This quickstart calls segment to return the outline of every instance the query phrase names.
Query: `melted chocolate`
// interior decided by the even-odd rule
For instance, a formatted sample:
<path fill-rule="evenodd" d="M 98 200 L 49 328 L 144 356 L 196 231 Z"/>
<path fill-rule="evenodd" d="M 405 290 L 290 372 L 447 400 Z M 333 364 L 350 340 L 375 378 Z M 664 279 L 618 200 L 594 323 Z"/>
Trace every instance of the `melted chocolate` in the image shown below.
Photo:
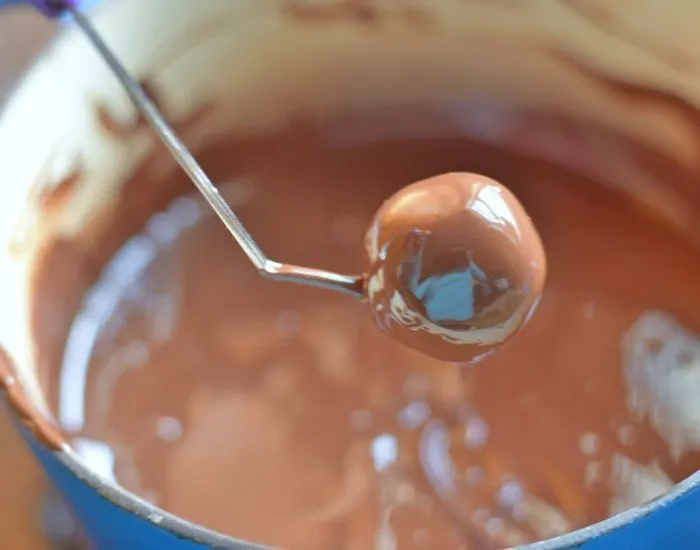
<path fill-rule="evenodd" d="M 142 114 L 138 113 L 135 119 L 126 122 L 117 120 L 112 114 L 107 106 L 102 104 L 96 104 L 94 109 L 96 118 L 102 131 L 113 138 L 123 140 L 127 139 L 134 135 L 138 131 L 148 127 L 148 124 Z M 165 112 L 164 111 L 160 101 L 160 95 L 157 91 L 156 87 L 149 79 L 140 79 L 139 84 L 145 93 L 161 112 Z M 193 113 L 196 116 L 200 113 Z"/>
<path fill-rule="evenodd" d="M 529 217 L 512 193 L 497 182 L 475 174 L 453 173 L 431 178 L 405 187 L 385 202 L 375 217 L 366 237 L 366 247 L 371 265 L 366 285 L 366 292 L 377 326 L 400 342 L 438 359 L 465 363 L 483 358 L 516 334 L 532 314 L 542 294 L 545 278 L 546 263 L 541 241 Z"/>
<path fill-rule="evenodd" d="M 6 352 L 0 347 L 0 379 L 2 383 L 0 387 L 4 392 L 5 397 L 13 409 L 22 426 L 26 429 L 41 443 L 52 449 L 60 449 L 68 446 L 60 429 L 52 419 L 46 418 L 38 412 L 26 394 L 18 380 L 12 363 Z"/>
<path fill-rule="evenodd" d="M 363 263 L 363 235 L 378 207 L 405 184 L 438 173 L 469 171 L 485 173 L 507 183 L 532 216 L 548 253 L 548 283 L 537 313 L 519 337 L 475 368 L 465 369 L 408 349 L 377 332 L 365 306 L 345 296 L 261 279 L 225 230 L 196 197 L 176 197 L 192 187 L 175 166 L 167 173 L 152 170 L 167 154 L 145 163 L 129 184 L 113 220 L 103 220 L 79 241 L 48 245 L 32 285 L 35 298 L 34 333 L 46 391 L 70 442 L 84 460 L 128 489 L 185 518 L 236 536 L 292 549 L 369 548 L 378 540 L 396 541 L 398 548 L 499 548 L 558 535 L 658 495 L 644 490 L 650 484 L 664 491 L 698 467 L 698 441 L 687 428 L 679 441 L 666 426 L 692 427 L 680 402 L 653 409 L 667 382 L 643 378 L 679 342 L 692 354 L 700 325 L 695 289 L 700 262 L 697 249 L 669 224 L 614 189 L 634 189 L 634 180 L 603 179 L 605 163 L 593 179 L 544 161 L 467 139 L 431 109 L 357 113 L 323 123 L 308 122 L 260 139 L 232 139 L 197 155 L 266 252 L 285 261 L 350 273 Z M 648 156 L 596 129 L 581 127 L 591 139 L 568 146 L 566 159 L 578 170 L 598 143 L 619 143 L 613 175 L 627 174 L 619 162 Z M 520 152 L 555 139 L 556 119 L 521 115 L 507 143 Z M 422 137 L 420 133 L 387 140 L 385 129 L 398 127 L 395 117 L 424 120 L 426 128 L 445 127 L 445 137 Z M 686 373 L 681 362 L 663 366 L 665 372 Z"/>

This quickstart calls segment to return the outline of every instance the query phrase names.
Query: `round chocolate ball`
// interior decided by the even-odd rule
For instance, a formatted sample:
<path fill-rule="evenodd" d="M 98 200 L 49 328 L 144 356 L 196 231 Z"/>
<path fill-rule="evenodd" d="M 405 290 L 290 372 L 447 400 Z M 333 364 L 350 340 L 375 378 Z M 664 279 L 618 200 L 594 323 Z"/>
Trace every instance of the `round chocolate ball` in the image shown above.
<path fill-rule="evenodd" d="M 546 273 L 546 260 L 541 240 L 531 220 L 520 203 L 507 188 L 495 181 L 480 175 L 467 173 L 450 173 L 412 184 L 402 189 L 386 201 L 378 211 L 366 236 L 365 244 L 370 263 L 365 284 L 365 297 L 371 307 L 376 325 L 393 338 L 407 346 L 441 360 L 464 363 L 472 362 L 486 356 L 515 335 L 531 316 L 542 294 Z"/>

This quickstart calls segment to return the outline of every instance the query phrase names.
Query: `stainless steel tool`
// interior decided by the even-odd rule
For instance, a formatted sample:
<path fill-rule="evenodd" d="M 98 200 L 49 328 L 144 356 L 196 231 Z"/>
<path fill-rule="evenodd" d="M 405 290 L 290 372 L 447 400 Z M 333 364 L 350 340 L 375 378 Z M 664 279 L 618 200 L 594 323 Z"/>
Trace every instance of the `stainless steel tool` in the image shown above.
<path fill-rule="evenodd" d="M 282 263 L 268 258 L 222 196 L 217 188 L 182 141 L 177 135 L 143 88 L 124 66 L 103 39 L 85 14 L 81 12 L 78 0 L 28 0 L 47 16 L 54 18 L 64 16 L 72 19 L 108 65 L 121 84 L 135 106 L 195 185 L 238 243 L 251 262 L 261 275 L 269 279 L 292 282 L 324 288 L 361 298 L 363 294 L 363 277 L 359 275 L 345 275 L 319 269 Z"/>

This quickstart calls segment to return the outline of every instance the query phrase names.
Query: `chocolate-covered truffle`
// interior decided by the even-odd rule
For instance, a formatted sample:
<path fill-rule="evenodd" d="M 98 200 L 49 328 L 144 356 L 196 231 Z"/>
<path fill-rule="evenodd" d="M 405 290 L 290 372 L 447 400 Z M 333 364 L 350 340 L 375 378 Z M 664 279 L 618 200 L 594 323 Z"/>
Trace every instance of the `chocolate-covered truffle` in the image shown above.
<path fill-rule="evenodd" d="M 365 291 L 377 326 L 397 341 L 439 359 L 457 362 L 470 362 L 484 357 L 517 333 L 533 312 L 542 293 L 546 271 L 546 260 L 541 240 L 527 213 L 510 191 L 497 182 L 478 174 L 450 173 L 415 183 L 402 189 L 386 201 L 377 213 L 366 237 L 366 247 L 370 262 Z"/>

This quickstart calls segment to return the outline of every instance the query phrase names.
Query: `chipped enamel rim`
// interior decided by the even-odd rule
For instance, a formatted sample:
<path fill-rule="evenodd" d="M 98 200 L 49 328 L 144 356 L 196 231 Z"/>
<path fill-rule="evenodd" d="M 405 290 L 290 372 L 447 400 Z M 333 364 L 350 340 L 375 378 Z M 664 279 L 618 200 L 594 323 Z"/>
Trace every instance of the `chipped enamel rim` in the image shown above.
<path fill-rule="evenodd" d="M 289 42 L 316 63 L 332 63 L 326 56 L 313 59 L 318 42 L 329 43 L 342 50 L 352 65 L 362 54 L 348 55 L 349 50 L 357 48 L 360 34 L 353 31 L 313 32 L 279 28 L 279 21 L 270 15 L 279 0 L 212 0 L 199 6 L 187 0 L 152 0 L 145 5 L 138 0 L 107 3 L 94 13 L 98 27 L 128 66 L 137 71 L 146 70 L 138 39 L 147 38 L 158 53 L 172 47 L 171 39 L 189 29 L 195 29 L 191 39 L 201 40 L 196 53 L 183 51 L 157 75 L 166 92 L 167 115 L 175 117 L 194 108 L 203 97 L 214 98 L 237 94 L 237 108 L 220 114 L 202 133 L 215 136 L 238 123 L 246 126 L 244 103 L 259 100 L 261 85 L 255 67 L 283 56 L 282 49 L 256 39 L 252 31 L 265 31 L 266 25 L 279 36 L 286 33 Z M 125 158 L 132 164 L 154 147 L 152 142 L 143 140 L 125 145 L 110 143 L 97 136 L 95 126 L 85 112 L 85 93 L 107 101 L 117 114 L 128 115 L 130 108 L 118 87 L 80 37 L 69 31 L 57 39 L 21 81 L 0 117 L 0 175 L 20 183 L 18 191 L 0 206 L 0 220 L 8 216 L 10 222 L 0 222 L 0 243 L 8 240 L 24 204 L 32 183 L 48 175 L 26 159 L 55 157 L 50 164 L 51 176 L 68 172 L 76 150 L 89 156 L 88 169 L 96 167 L 114 177 L 95 187 L 89 174 L 76 200 L 66 207 L 63 216 L 42 229 L 48 234 L 69 236 L 78 233 L 89 211 L 105 207 L 126 175 Z M 517 26 L 495 7 L 479 6 L 468 19 L 455 17 L 449 0 L 434 0 L 434 6 L 447 19 L 460 22 L 452 31 L 463 32 L 466 28 L 499 28 L 505 23 L 528 38 L 545 33 L 590 62 L 598 57 L 600 69 L 644 82 L 662 79 L 693 103 L 700 95 L 700 82 L 651 66 L 622 52 L 616 56 L 612 67 L 608 61 L 611 44 L 597 38 L 596 48 L 589 48 L 579 28 L 561 18 L 555 26 L 558 2 L 552 2 L 544 25 L 541 13 Z M 210 546 L 240 550 L 263 548 L 197 526 L 152 505 L 91 472 L 73 450 L 65 448 L 53 454 L 69 470 L 109 502 L 179 538 Z M 521 60 L 515 59 L 509 72 L 514 81 L 533 70 L 560 81 L 559 94 L 576 89 L 580 108 L 593 118 L 608 119 L 613 113 L 618 129 L 660 146 L 672 146 L 687 135 L 687 128 L 677 121 L 662 122 L 585 88 L 566 70 L 532 64 L 518 70 Z M 0 270 L 19 286 L 21 298 L 12 302 L 21 321 L 19 329 L 9 331 L 9 322 L 0 323 L 0 341 L 17 364 L 24 391 L 31 396 L 38 411 L 45 412 L 28 349 L 28 326 L 26 308 L 27 289 L 23 282 L 31 266 L 29 260 L 4 257 L 0 259 Z M 517 548 L 533 550 L 568 549 L 623 528 L 672 503 L 700 486 L 700 471 L 658 499 L 588 527 L 551 539 Z M 254 56 L 239 57 L 236 77 L 207 79 L 213 67 L 229 61 L 245 40 Z M 263 98 L 275 106 L 258 125 L 274 124 L 283 118 L 286 104 L 270 85 Z M 314 95 L 312 109 L 335 103 L 340 90 L 332 85 Z M 476 61 L 467 70 L 478 74 L 495 87 L 506 88 L 502 75 L 495 75 Z M 533 88 L 513 90 L 520 101 L 543 104 L 543 95 Z M 449 40 L 434 47 L 446 64 L 465 57 L 448 52 Z M 406 54 L 408 44 L 383 50 L 384 62 Z M 44 125 L 42 135 L 24 133 L 32 117 Z M 405 101 L 430 95 L 431 90 L 406 90 Z M 288 73 L 289 85 L 301 94 L 305 85 Z M 409 53 L 425 64 L 434 62 L 416 49 Z M 441 93 L 454 93 L 455 81 L 449 81 Z M 157 23 L 160 29 L 157 38 L 146 31 Z M 473 82 L 455 86 L 474 93 Z M 47 102 L 45 88 L 52 87 L 52 100 Z M 51 105 L 65 106 L 59 115 Z M 363 89 L 348 90 L 362 97 Z M 11 297 L 0 294 L 0 304 Z M 689 12 L 694 4 L 683 0 Z M 499 61 L 507 62 L 512 50 Z M 377 52 L 370 42 L 365 48 Z M 85 135 L 90 137 L 87 153 Z M 488 85 L 475 93 L 488 91 Z"/>

